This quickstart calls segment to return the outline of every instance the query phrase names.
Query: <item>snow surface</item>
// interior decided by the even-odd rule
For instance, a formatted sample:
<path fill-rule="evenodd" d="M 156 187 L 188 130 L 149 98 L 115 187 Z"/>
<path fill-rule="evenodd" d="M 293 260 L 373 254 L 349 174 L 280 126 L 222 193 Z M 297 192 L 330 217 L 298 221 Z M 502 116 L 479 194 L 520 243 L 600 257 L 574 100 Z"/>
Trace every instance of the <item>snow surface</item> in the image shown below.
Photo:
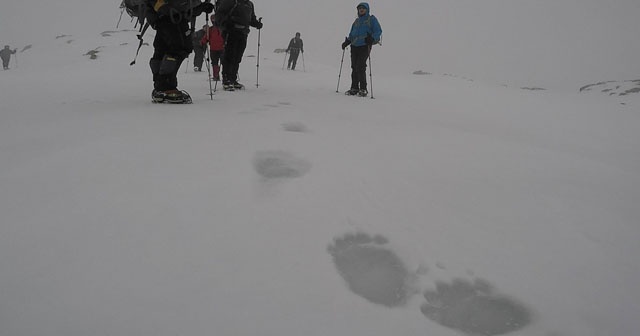
<path fill-rule="evenodd" d="M 618 96 L 577 90 L 590 83 L 639 79 L 606 72 L 608 63 L 588 74 L 606 73 L 607 77 L 578 82 L 572 90 L 522 90 L 517 86 L 470 78 L 466 72 L 432 70 L 429 53 L 420 54 L 425 63 L 412 64 L 407 57 L 407 71 L 392 70 L 397 51 L 386 44 L 373 50 L 373 99 L 344 96 L 349 80 L 348 59 L 342 71 L 340 93 L 336 93 L 341 52 L 337 46 L 352 18 L 339 18 L 340 27 L 329 29 L 330 48 L 311 37 L 324 31 L 304 33 L 306 58 L 297 71 L 282 70 L 284 55 L 271 52 L 284 45 L 297 29 L 278 25 L 271 34 L 266 23 L 281 10 L 293 10 L 280 0 L 268 7 L 256 2 L 258 14 L 265 17 L 257 88 L 256 84 L 256 30 L 252 32 L 240 75 L 246 91 L 217 93 L 210 101 L 207 76 L 182 67 L 179 86 L 193 95 L 193 105 L 157 105 L 150 102 L 151 76 L 146 63 L 153 49 L 144 46 L 135 66 L 129 67 L 138 41 L 126 18 L 116 31 L 117 6 L 107 6 L 114 14 L 91 18 L 97 23 L 78 31 L 57 21 L 31 38 L 28 30 L 15 33 L 25 43 L 11 42 L 16 48 L 31 44 L 1 75 L 0 150 L 0 336 L 172 335 L 424 335 L 613 336 L 636 335 L 640 329 L 640 262 L 640 178 L 640 100 L 637 94 Z M 389 4 L 371 4 L 388 37 L 404 27 Z M 404 1 L 430 10 L 431 2 Z M 334 5 L 348 13 L 354 5 Z M 432 75 L 413 75 L 419 68 Z M 517 82 L 518 72 L 505 71 Z M 629 75 L 638 69 L 626 63 Z M 544 4 L 520 6 L 521 11 Z M 601 8 L 621 8 L 607 3 Z"/>

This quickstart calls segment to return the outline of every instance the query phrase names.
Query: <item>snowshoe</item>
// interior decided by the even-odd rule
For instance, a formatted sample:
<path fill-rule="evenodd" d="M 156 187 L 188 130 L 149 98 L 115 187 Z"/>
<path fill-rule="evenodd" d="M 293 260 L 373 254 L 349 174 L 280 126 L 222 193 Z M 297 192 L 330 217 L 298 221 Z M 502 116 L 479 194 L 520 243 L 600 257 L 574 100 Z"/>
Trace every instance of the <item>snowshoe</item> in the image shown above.
<path fill-rule="evenodd" d="M 368 91 L 365 89 L 360 89 L 357 94 L 359 95 L 357 96 L 364 97 L 368 96 Z"/>
<path fill-rule="evenodd" d="M 155 103 L 183 104 L 191 104 L 192 100 L 190 96 L 186 91 L 174 90 L 168 90 L 164 91 L 152 90 L 152 101 Z"/>
<path fill-rule="evenodd" d="M 232 84 L 235 89 L 237 89 L 241 90 L 245 88 L 246 87 L 242 84 L 236 81 L 234 82 L 232 83 L 234 84 Z"/>
<path fill-rule="evenodd" d="M 233 83 L 228 83 L 228 82 L 223 84 L 223 90 L 228 91 L 235 91 L 235 87 L 234 87 Z"/>
<path fill-rule="evenodd" d="M 353 89 L 353 88 L 345 92 L 345 95 L 353 96 L 357 95 L 359 91 L 358 89 Z"/>

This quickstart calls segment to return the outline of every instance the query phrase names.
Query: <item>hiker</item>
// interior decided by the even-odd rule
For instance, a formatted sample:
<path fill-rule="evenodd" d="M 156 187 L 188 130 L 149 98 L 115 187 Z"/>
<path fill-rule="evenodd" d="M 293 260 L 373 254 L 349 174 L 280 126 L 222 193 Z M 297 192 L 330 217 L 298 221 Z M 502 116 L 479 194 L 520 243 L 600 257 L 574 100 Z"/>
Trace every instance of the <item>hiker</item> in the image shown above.
<path fill-rule="evenodd" d="M 295 70 L 296 65 L 298 57 L 301 52 L 304 53 L 303 45 L 303 41 L 300 37 L 300 33 L 296 31 L 295 37 L 292 38 L 286 50 L 286 52 L 290 54 L 287 69 Z"/>
<path fill-rule="evenodd" d="M 149 64 L 153 75 L 154 89 L 152 93 L 153 102 L 184 103 L 190 103 L 191 99 L 187 92 L 177 89 L 177 74 L 181 64 L 188 56 L 193 48 L 191 36 L 193 32 L 189 25 L 191 21 L 204 12 L 211 13 L 214 8 L 212 4 L 207 2 L 201 3 L 200 0 L 191 2 L 164 0 L 146 0 L 146 9 L 145 16 L 147 21 L 156 32 L 153 44 L 154 52 Z M 179 5 L 186 4 L 186 8 Z"/>
<path fill-rule="evenodd" d="M 0 50 L 0 58 L 2 59 L 3 67 L 4 71 L 9 69 L 9 65 L 10 59 L 12 54 L 16 54 L 17 50 L 18 49 L 15 49 L 11 50 L 9 45 L 4 45 L 4 49 Z"/>
<path fill-rule="evenodd" d="M 244 88 L 244 86 L 238 82 L 238 74 L 239 66 L 246 48 L 247 40 L 250 30 L 250 26 L 259 29 L 263 27 L 262 22 L 256 18 L 253 3 L 249 0 L 217 0 L 216 5 L 215 20 L 218 24 L 225 42 L 224 50 L 222 58 L 222 66 L 223 88 L 226 90 L 231 91 Z"/>
<path fill-rule="evenodd" d="M 351 66 L 352 70 L 351 77 L 352 81 L 350 90 L 345 93 L 348 95 L 358 95 L 363 97 L 368 95 L 366 76 L 366 63 L 369 58 L 372 46 L 380 42 L 382 31 L 381 27 L 377 19 L 374 15 L 370 15 L 370 9 L 369 4 L 365 2 L 361 2 L 356 6 L 358 16 L 353 23 L 348 38 L 347 36 L 341 46 L 343 50 L 351 44 Z"/>
<path fill-rule="evenodd" d="M 220 80 L 220 66 L 219 64 L 223 54 L 224 46 L 224 40 L 222 37 L 220 29 L 215 19 L 215 15 L 211 15 L 211 25 L 208 30 L 208 33 L 205 34 L 201 40 L 201 45 L 205 47 L 209 43 L 210 57 L 210 61 L 212 66 L 213 74 L 213 78 L 216 82 Z"/>
<path fill-rule="evenodd" d="M 202 25 L 202 29 L 198 30 L 194 33 L 192 38 L 192 42 L 194 53 L 194 72 L 198 72 L 202 71 L 202 66 L 204 58 L 205 50 L 201 42 L 202 39 L 208 29 L 208 25 Z"/>

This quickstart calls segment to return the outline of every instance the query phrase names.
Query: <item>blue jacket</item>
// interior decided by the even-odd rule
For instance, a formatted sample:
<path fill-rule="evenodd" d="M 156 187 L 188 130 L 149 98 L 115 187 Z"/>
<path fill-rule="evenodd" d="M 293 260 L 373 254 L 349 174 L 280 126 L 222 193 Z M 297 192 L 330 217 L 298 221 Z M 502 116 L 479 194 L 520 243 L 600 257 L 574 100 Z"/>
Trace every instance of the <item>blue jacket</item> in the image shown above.
<path fill-rule="evenodd" d="M 365 2 L 361 2 L 357 7 L 362 6 L 366 7 L 366 13 L 356 19 L 352 25 L 348 38 L 351 43 L 351 45 L 357 47 L 366 45 L 365 39 L 369 33 L 372 37 L 375 44 L 379 42 L 382 34 L 382 29 L 377 19 L 374 15 L 370 15 L 370 8 L 369 4 Z"/>

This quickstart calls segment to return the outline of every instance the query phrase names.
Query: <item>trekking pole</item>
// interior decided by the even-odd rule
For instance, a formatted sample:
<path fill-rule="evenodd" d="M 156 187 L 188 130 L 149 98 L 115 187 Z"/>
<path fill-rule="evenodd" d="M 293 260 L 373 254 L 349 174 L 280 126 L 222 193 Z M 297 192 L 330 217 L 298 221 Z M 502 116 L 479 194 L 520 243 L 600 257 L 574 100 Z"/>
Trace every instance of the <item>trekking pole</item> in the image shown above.
<path fill-rule="evenodd" d="M 209 46 L 208 48 L 206 44 L 204 46 L 207 50 L 207 57 L 206 62 L 208 78 L 209 82 L 210 94 L 210 99 L 213 100 L 212 79 L 211 80 L 212 74 L 211 75 L 210 56 L 210 48 Z M 207 26 L 206 37 L 207 35 L 207 41 L 210 47 L 211 43 L 210 38 L 209 17 L 207 12 L 205 21 Z"/>
<path fill-rule="evenodd" d="M 189 58 L 187 55 L 186 61 L 186 65 L 185 74 L 188 72 L 189 64 Z"/>
<path fill-rule="evenodd" d="M 122 10 L 121 11 L 116 27 L 117 30 L 119 28 L 119 24 L 121 20 L 123 13 L 124 12 L 126 7 L 124 5 L 124 1 L 121 5 Z"/>
<path fill-rule="evenodd" d="M 256 87 L 259 87 L 259 71 L 260 53 L 260 49 L 261 33 L 261 29 L 258 29 L 258 33 L 257 50 L 256 77 Z M 262 17 L 261 17 L 257 20 L 261 23 Z"/>
<path fill-rule="evenodd" d="M 283 63 L 282 70 L 284 70 L 285 65 L 287 57 L 288 52 L 285 51 L 285 53 Z"/>
<path fill-rule="evenodd" d="M 370 83 L 371 95 L 371 99 L 374 99 L 373 90 L 372 70 L 371 52 L 372 46 L 369 46 L 369 53 L 368 57 L 369 63 L 369 69 Z"/>
<path fill-rule="evenodd" d="M 303 70 L 303 72 L 306 72 L 306 69 L 304 59 L 304 54 L 305 53 L 301 52 L 302 56 Z"/>
<path fill-rule="evenodd" d="M 344 57 L 346 49 L 347 48 L 343 48 L 343 51 L 340 66 L 339 74 L 338 78 L 338 82 L 336 90 L 336 93 L 340 92 L 339 91 L 339 85 L 341 76 L 341 72 L 342 70 Z"/>
<path fill-rule="evenodd" d="M 14 57 L 15 59 L 16 70 L 18 67 L 18 63 L 17 52 Z"/>

